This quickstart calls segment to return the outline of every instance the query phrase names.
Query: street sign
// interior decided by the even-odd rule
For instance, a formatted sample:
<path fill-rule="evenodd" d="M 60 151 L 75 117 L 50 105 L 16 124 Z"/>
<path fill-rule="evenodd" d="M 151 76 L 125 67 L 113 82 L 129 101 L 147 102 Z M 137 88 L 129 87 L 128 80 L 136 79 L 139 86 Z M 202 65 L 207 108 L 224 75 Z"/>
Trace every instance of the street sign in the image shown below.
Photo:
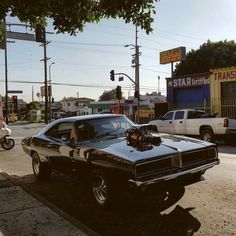
<path fill-rule="evenodd" d="M 26 33 L 16 32 L 6 31 L 6 37 L 8 38 L 21 40 L 34 41 L 35 43 L 35 35 L 33 34 Z"/>
<path fill-rule="evenodd" d="M 41 96 L 44 97 L 45 95 L 45 86 L 42 86 L 40 87 L 41 91 Z M 52 93 L 50 92 L 52 92 L 51 87 L 51 85 L 49 85 L 48 88 L 48 96 L 51 96 Z"/>
<path fill-rule="evenodd" d="M 23 93 L 23 91 L 21 90 L 8 90 L 8 93 L 19 94 Z"/>

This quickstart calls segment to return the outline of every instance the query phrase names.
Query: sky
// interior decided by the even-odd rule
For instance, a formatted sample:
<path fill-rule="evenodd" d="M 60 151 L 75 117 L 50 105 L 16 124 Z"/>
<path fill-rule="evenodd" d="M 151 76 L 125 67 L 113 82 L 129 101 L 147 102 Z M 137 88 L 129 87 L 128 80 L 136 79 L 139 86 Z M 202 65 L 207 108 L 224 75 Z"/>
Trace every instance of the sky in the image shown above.
<path fill-rule="evenodd" d="M 114 69 L 115 73 L 127 73 L 134 81 L 135 75 L 132 63 L 133 47 L 123 47 L 128 44 L 135 44 L 135 26 L 131 23 L 126 25 L 122 19 L 103 20 L 98 24 L 87 24 L 83 32 L 73 36 L 66 34 L 47 34 L 47 38 L 50 42 L 47 47 L 48 65 L 48 74 L 50 69 L 52 83 L 58 83 L 63 85 L 53 85 L 53 95 L 55 102 L 66 97 L 85 97 L 97 100 L 103 92 L 113 89 L 118 85 L 122 86 L 123 97 L 133 96 L 134 91 L 132 82 L 126 76 L 122 82 L 116 77 L 115 81 L 110 81 L 110 70 Z M 159 52 L 182 46 L 186 48 L 187 52 L 193 49 L 197 49 L 208 40 L 214 41 L 229 40 L 236 40 L 236 32 L 235 28 L 236 20 L 236 0 L 161 0 L 155 4 L 157 13 L 154 15 L 153 32 L 148 35 L 142 30 L 138 28 L 138 44 L 140 48 L 140 93 L 143 94 L 160 91 L 164 96 L 166 92 L 166 78 L 171 76 L 171 64 L 159 65 Z M 40 89 L 44 81 L 44 65 L 42 61 L 44 53 L 40 43 L 20 40 L 15 40 L 15 43 L 8 43 L 7 47 L 8 71 L 8 90 L 22 90 L 23 94 L 18 94 L 18 98 L 28 102 L 41 100 Z M 5 95 L 5 51 L 0 49 L 0 95 Z M 26 32 L 25 27 L 12 26 L 11 30 L 17 32 Z M 16 18 L 8 17 L 6 23 L 20 23 Z M 49 19 L 46 32 L 54 32 Z M 160 79 L 158 84 L 158 75 Z"/>

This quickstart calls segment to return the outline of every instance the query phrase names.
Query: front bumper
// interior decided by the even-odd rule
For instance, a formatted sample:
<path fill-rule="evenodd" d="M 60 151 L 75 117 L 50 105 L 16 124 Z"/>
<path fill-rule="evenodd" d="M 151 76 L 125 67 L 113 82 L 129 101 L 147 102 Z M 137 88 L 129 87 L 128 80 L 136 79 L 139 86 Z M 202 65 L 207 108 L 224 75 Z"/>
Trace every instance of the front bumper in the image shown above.
<path fill-rule="evenodd" d="M 129 183 L 133 186 L 140 188 L 163 182 L 165 183 L 177 178 L 181 177 L 188 176 L 190 177 L 195 175 L 198 173 L 203 173 L 208 169 L 213 167 L 214 166 L 219 164 L 220 162 L 221 161 L 217 160 L 216 161 L 202 165 L 198 167 L 193 168 L 188 170 L 183 170 L 183 171 L 172 174 L 161 176 L 155 177 L 149 180 L 144 181 L 140 180 L 135 180 L 129 179 Z"/>

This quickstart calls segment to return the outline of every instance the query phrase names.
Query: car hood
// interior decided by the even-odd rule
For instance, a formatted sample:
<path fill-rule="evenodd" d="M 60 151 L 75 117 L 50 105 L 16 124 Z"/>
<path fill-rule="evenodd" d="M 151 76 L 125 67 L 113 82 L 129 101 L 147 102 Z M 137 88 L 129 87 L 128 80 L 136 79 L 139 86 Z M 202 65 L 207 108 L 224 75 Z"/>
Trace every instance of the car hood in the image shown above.
<path fill-rule="evenodd" d="M 148 148 L 142 148 L 133 146 L 128 144 L 126 138 L 122 138 L 89 142 L 83 143 L 85 144 L 81 146 L 86 146 L 86 148 L 98 150 L 100 153 L 107 154 L 111 154 L 121 158 L 135 163 L 137 162 L 141 162 L 144 160 L 159 157 L 161 158 L 166 156 L 173 155 L 183 152 L 193 151 L 199 149 L 203 149 L 210 146 L 215 146 L 214 144 L 195 139 L 182 136 L 171 135 L 167 134 L 153 134 L 153 136 L 160 137 L 161 141 L 160 145 L 156 146 L 150 144 Z"/>

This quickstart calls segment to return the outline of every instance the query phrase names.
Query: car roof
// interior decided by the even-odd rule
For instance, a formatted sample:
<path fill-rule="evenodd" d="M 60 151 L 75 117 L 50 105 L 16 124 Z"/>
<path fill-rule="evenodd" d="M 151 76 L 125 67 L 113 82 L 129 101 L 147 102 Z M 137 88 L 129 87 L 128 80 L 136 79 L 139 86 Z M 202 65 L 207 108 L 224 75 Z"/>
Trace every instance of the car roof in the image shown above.
<path fill-rule="evenodd" d="M 95 119 L 104 118 L 112 117 L 125 116 L 122 114 L 94 114 L 90 115 L 76 116 L 75 116 L 63 118 L 58 119 L 52 122 L 53 123 L 68 121 L 69 122 L 73 122 L 85 120 L 91 119 Z"/>
<path fill-rule="evenodd" d="M 39 134 L 43 134 L 49 130 L 50 128 L 59 123 L 64 122 L 74 122 L 86 120 L 94 120 L 104 118 L 117 117 L 126 116 L 122 114 L 94 114 L 92 115 L 74 116 L 70 117 L 62 118 L 56 120 L 48 124 L 44 129 L 39 132 Z"/>

